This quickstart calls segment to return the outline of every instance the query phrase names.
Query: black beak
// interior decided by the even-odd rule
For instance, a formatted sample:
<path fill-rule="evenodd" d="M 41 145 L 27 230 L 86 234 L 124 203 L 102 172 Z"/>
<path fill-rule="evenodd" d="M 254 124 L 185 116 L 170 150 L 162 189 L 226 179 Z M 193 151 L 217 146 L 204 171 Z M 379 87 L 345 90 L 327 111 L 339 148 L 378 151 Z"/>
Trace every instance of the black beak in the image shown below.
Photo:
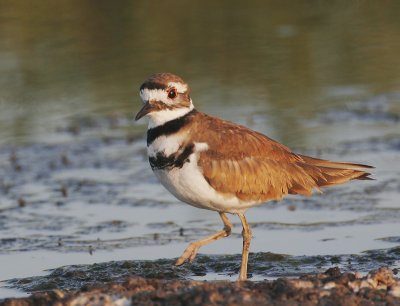
<path fill-rule="evenodd" d="M 151 105 L 148 100 L 136 115 L 135 118 L 136 121 L 140 119 L 144 116 L 151 112 L 153 109 L 152 110 L 152 105 Z"/>

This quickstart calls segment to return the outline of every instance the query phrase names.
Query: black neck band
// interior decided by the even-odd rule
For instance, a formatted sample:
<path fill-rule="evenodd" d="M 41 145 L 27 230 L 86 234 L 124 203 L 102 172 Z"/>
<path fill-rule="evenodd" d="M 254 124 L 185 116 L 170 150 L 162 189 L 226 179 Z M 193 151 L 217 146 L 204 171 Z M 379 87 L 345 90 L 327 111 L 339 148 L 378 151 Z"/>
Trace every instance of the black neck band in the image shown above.
<path fill-rule="evenodd" d="M 173 134 L 177 132 L 184 126 L 185 126 L 188 121 L 188 117 L 197 111 L 194 109 L 192 110 L 186 114 L 178 118 L 171 120 L 167 122 L 162 125 L 152 128 L 149 129 L 147 133 L 147 146 L 148 146 L 157 138 L 164 135 L 169 135 Z"/>

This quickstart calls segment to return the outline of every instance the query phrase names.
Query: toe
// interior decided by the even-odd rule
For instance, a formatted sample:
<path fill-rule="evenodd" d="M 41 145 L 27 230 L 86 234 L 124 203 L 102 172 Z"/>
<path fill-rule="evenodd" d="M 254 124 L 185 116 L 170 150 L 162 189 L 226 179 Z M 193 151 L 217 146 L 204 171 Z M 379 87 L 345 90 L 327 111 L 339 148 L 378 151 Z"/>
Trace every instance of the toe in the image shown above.
<path fill-rule="evenodd" d="M 178 258 L 175 264 L 177 266 L 179 266 L 185 263 L 186 259 L 187 258 L 183 258 L 182 256 L 179 258 Z"/>

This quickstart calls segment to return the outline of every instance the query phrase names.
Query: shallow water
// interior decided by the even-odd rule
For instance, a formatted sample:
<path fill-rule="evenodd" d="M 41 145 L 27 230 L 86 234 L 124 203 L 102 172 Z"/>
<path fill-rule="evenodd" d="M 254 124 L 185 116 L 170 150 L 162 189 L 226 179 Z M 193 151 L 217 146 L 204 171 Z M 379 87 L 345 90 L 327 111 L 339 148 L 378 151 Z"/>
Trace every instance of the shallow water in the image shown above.
<path fill-rule="evenodd" d="M 157 13 L 150 2 L 111 5 L 107 2 L 59 2 L 55 16 L 51 2 L 34 4 L 5 1 L 0 6 L 0 280 L 44 275 L 61 266 L 115 261 L 172 258 L 178 257 L 188 243 L 221 229 L 218 214 L 181 204 L 159 185 L 148 166 L 144 138 L 146 127 L 144 122 L 133 122 L 133 114 L 140 106 L 137 90 L 141 81 L 151 73 L 166 70 L 180 74 L 191 84 L 193 101 L 199 109 L 246 125 L 269 135 L 301 153 L 329 159 L 374 164 L 373 176 L 377 181 L 356 182 L 332 188 L 310 198 L 293 197 L 249 210 L 247 217 L 253 229 L 252 251 L 280 253 L 307 258 L 311 267 L 318 265 L 317 255 L 341 256 L 393 248 L 399 245 L 400 191 L 400 73 L 399 8 L 397 3 L 358 5 L 346 3 L 324 4 L 298 1 L 289 6 L 257 3 L 245 7 L 219 2 L 209 6 L 190 4 L 185 15 L 159 4 L 160 17 L 148 20 L 148 12 Z M 241 250 L 239 219 L 232 217 L 235 226 L 233 236 L 200 249 L 203 254 L 238 254 Z M 232 269 L 216 273 L 213 269 L 201 277 L 189 271 L 186 277 L 206 279 L 232 279 Z M 15 295 L 11 289 L 0 288 L 0 297 Z M 398 268 L 400 262 L 391 260 L 387 262 L 374 262 Z M 254 272 L 253 279 L 277 275 Z M 170 14 L 168 23 L 155 21 L 164 18 L 163 12 Z M 356 265 L 360 270 L 375 267 L 371 266 Z M 250 263 L 257 272 L 258 261 Z"/>

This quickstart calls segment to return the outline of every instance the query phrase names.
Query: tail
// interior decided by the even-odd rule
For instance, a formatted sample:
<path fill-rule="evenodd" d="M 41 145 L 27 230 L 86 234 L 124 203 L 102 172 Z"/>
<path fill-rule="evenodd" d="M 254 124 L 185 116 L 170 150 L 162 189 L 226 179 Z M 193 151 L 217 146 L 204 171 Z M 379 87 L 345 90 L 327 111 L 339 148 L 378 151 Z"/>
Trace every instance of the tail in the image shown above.
<path fill-rule="evenodd" d="M 327 187 L 345 183 L 351 180 L 374 180 L 370 177 L 371 173 L 362 170 L 374 168 L 374 167 L 362 164 L 350 163 L 336 162 L 314 158 L 302 155 L 297 155 L 304 161 L 298 165 L 313 179 L 314 183 L 314 188 Z M 307 195 L 311 194 L 311 189 L 305 190 L 307 188 L 299 188 L 299 185 L 295 184 L 289 193 L 294 194 L 300 194 Z"/>

